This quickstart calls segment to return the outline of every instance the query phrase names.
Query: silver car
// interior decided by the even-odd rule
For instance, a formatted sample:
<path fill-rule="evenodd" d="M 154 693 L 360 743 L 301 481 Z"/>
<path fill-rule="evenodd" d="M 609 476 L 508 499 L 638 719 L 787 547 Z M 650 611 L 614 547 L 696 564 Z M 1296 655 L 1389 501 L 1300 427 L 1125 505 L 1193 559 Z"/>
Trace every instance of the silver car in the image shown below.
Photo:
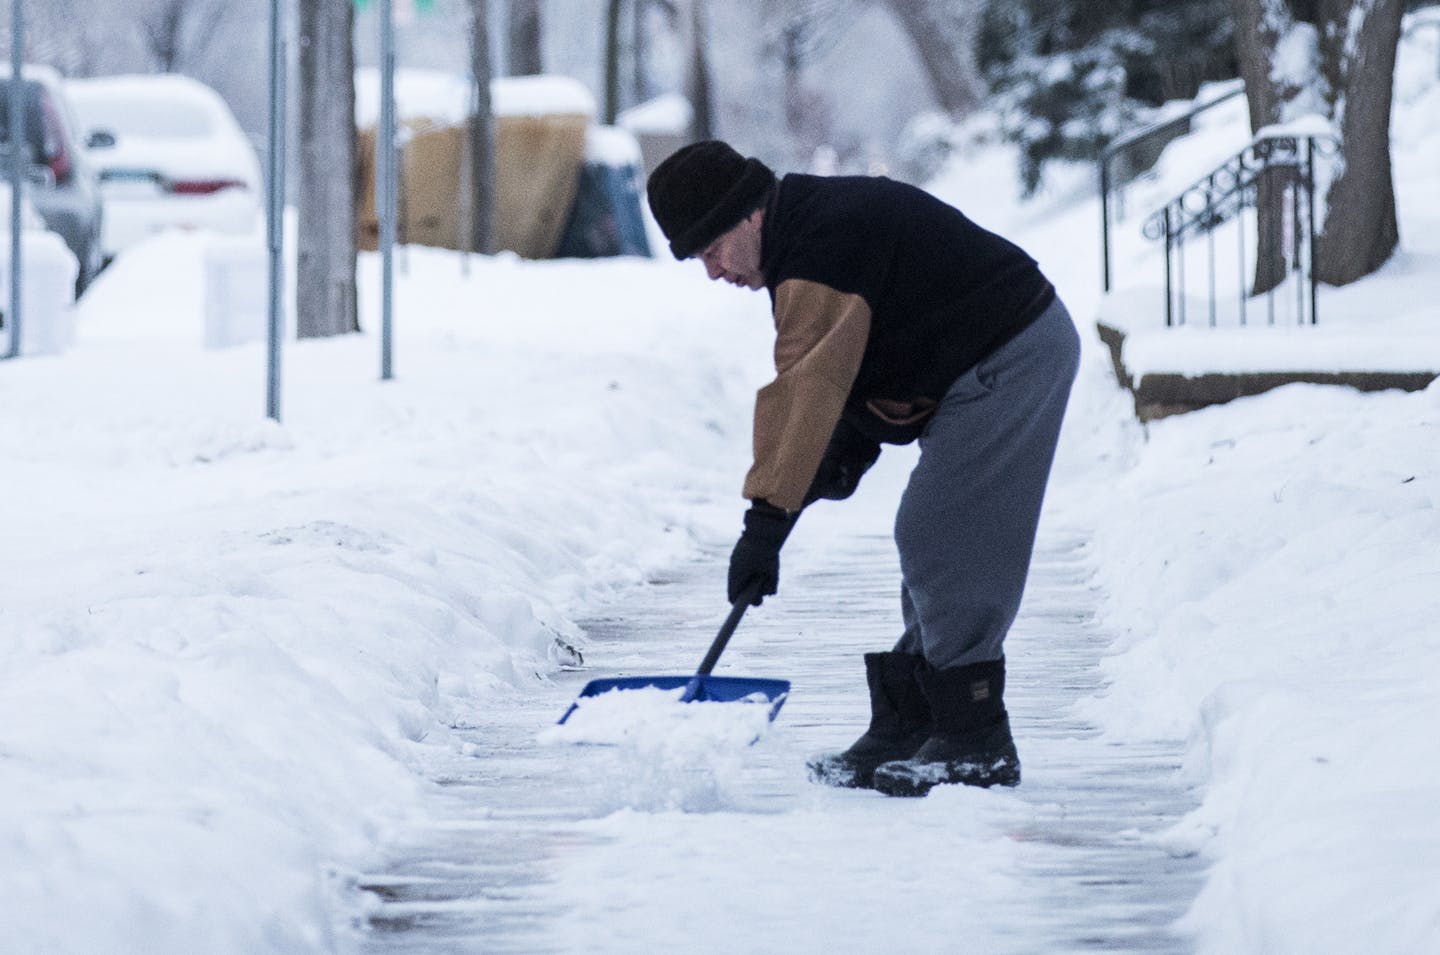
<path fill-rule="evenodd" d="M 60 235 L 80 265 L 75 289 L 78 296 L 100 271 L 103 263 L 101 243 L 103 211 L 97 176 L 83 152 L 77 125 L 63 90 L 59 74 L 48 67 L 27 65 L 21 74 L 25 108 L 24 125 L 25 195 L 48 229 Z M 10 96 L 14 73 L 0 73 L 0 177 L 8 176 L 12 146 L 10 142 Z"/>

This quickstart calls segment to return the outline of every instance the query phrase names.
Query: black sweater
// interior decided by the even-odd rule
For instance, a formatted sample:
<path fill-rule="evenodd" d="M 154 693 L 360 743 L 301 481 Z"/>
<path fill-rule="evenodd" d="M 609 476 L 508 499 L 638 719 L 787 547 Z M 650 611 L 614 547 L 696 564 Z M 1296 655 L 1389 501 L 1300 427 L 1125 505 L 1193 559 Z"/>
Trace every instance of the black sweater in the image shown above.
<path fill-rule="evenodd" d="M 955 379 L 1022 330 L 1050 304 L 1055 293 L 1032 259 L 1015 244 L 978 226 L 958 210 L 915 187 L 878 177 L 823 177 L 790 174 L 781 181 L 766 211 L 762 228 L 761 265 L 775 310 L 777 379 L 757 397 L 755 461 L 744 494 L 794 510 L 807 487 L 840 414 L 879 440 L 911 440 Z"/>

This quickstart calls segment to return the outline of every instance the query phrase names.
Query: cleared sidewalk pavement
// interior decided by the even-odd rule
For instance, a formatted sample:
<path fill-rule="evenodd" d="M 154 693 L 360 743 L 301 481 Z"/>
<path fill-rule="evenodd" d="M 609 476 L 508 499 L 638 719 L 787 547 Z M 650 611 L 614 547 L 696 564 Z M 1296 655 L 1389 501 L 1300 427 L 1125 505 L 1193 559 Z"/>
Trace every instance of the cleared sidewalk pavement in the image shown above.
<path fill-rule="evenodd" d="M 1189 942 L 1169 930 L 1199 888 L 1201 860 L 1169 854 L 1157 837 L 1194 804 L 1177 775 L 1180 741 L 1160 741 L 1147 747 L 1109 745 L 1070 713 L 1072 703 L 1100 688 L 1095 665 L 1109 640 L 1095 625 L 1085 532 L 1046 520 L 1023 612 L 1008 643 L 1009 704 L 1025 772 L 1017 791 L 983 791 L 947 786 L 921 801 L 817 787 L 805 780 L 805 756 L 848 744 L 868 720 L 860 653 L 888 647 L 898 630 L 898 576 L 892 544 L 873 517 L 857 522 L 818 518 L 787 554 L 782 596 L 747 616 L 716 672 L 792 679 L 793 694 L 765 740 L 742 753 L 644 752 L 536 744 L 536 734 L 555 720 L 588 678 L 616 673 L 682 673 L 692 669 L 718 626 L 723 556 L 678 569 L 673 578 L 642 588 L 587 622 L 591 668 L 501 704 L 462 732 L 466 752 L 439 756 L 430 771 L 443 785 L 429 817 L 409 826 L 387 852 L 390 864 L 359 879 L 368 904 L 366 952 L 535 952 L 699 950 L 826 952 L 875 950 L 1008 952 L 1189 951 Z"/>

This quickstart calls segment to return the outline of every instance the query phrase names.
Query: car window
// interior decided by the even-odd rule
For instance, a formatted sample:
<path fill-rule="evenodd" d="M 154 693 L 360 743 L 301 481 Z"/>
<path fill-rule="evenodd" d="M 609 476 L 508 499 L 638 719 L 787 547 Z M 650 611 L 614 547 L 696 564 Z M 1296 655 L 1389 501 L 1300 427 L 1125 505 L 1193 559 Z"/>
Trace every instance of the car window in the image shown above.
<path fill-rule="evenodd" d="M 24 85 L 26 102 L 25 109 L 25 138 L 32 148 L 41 147 L 45 134 L 40 109 L 40 89 L 38 84 L 27 81 Z M 8 78 L 0 82 L 0 141 L 8 143 L 9 137 L 9 94 L 10 82 Z"/>

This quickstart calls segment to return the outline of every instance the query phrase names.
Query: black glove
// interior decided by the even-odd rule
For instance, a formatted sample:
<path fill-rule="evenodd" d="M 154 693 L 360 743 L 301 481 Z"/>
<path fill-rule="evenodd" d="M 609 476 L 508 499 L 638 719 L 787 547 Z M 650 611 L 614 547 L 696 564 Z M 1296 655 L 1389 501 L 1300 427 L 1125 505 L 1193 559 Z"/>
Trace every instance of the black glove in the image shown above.
<path fill-rule="evenodd" d="M 775 594 L 778 586 L 779 564 L 779 552 L 794 523 L 795 517 L 763 500 L 756 500 L 745 514 L 743 531 L 732 553 L 729 567 L 727 592 L 729 601 L 734 604 L 747 589 L 758 583 L 758 589 L 754 589 L 751 605 L 761 605 L 764 596 Z"/>
<path fill-rule="evenodd" d="M 838 421 L 815 476 L 805 496 L 803 507 L 819 499 L 843 500 L 854 493 L 863 474 L 874 464 L 880 453 L 880 445 L 862 433 L 843 416 Z"/>

